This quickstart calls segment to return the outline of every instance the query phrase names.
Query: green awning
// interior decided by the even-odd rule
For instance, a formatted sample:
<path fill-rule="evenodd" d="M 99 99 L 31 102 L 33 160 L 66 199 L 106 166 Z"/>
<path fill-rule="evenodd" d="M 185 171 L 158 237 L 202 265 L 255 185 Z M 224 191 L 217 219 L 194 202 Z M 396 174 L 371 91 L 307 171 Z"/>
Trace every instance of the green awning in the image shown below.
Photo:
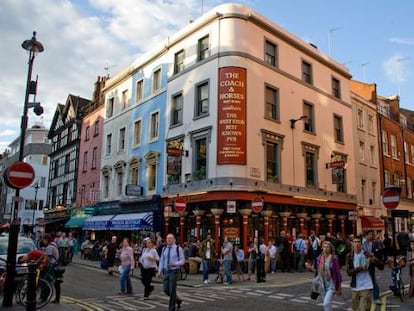
<path fill-rule="evenodd" d="M 72 217 L 66 222 L 65 227 L 68 228 L 82 228 L 87 218 L 88 218 L 92 215 L 83 214 L 79 214 L 81 215 L 76 215 Z"/>

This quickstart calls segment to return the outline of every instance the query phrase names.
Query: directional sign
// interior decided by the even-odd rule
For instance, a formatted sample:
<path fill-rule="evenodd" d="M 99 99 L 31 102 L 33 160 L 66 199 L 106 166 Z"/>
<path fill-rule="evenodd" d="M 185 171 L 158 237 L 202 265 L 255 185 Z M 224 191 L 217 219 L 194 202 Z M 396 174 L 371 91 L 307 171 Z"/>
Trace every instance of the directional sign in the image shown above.
<path fill-rule="evenodd" d="M 258 196 L 252 200 L 252 210 L 257 213 L 261 212 L 263 208 L 264 203 L 262 198 Z"/>
<path fill-rule="evenodd" d="M 35 173 L 33 168 L 30 164 L 23 162 L 16 162 L 10 166 L 5 170 L 3 175 L 6 185 L 12 188 L 17 189 L 21 189 L 31 185 L 35 177 Z"/>
<path fill-rule="evenodd" d="M 174 205 L 175 210 L 179 213 L 184 212 L 186 208 L 186 203 L 185 199 L 181 197 L 177 197 L 175 200 Z"/>
<path fill-rule="evenodd" d="M 385 188 L 382 194 L 382 201 L 384 206 L 388 209 L 394 209 L 397 207 L 398 207 L 400 199 L 400 192 L 399 192 L 397 187 L 388 187 L 390 188 Z"/>

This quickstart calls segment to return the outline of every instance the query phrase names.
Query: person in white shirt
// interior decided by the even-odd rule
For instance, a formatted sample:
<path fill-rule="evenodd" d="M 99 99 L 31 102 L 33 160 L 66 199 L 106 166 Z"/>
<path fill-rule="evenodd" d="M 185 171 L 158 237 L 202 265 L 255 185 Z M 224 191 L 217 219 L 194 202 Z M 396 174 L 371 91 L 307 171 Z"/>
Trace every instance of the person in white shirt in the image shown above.
<path fill-rule="evenodd" d="M 139 261 L 141 264 L 141 281 L 144 286 L 144 295 L 143 299 L 148 300 L 151 293 L 154 289 L 154 286 L 151 285 L 152 279 L 156 272 L 157 267 L 157 263 L 159 260 L 159 256 L 154 245 L 154 243 L 151 239 L 147 238 L 146 241 L 146 246 L 143 250 Z"/>
<path fill-rule="evenodd" d="M 271 240 L 269 241 L 268 250 L 270 261 L 270 271 L 271 273 L 275 273 L 276 271 L 276 263 L 277 249 L 275 245 L 274 244 L 274 240 Z"/>

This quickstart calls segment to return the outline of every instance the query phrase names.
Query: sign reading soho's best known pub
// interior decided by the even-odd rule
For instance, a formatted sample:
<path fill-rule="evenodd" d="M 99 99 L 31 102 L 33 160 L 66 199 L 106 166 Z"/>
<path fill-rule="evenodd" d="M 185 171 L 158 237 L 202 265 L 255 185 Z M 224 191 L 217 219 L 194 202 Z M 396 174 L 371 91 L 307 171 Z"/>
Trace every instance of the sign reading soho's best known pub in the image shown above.
<path fill-rule="evenodd" d="M 217 164 L 236 164 L 241 165 L 246 164 L 246 69 L 238 67 L 224 67 L 219 69 L 218 94 L 218 115 Z"/>

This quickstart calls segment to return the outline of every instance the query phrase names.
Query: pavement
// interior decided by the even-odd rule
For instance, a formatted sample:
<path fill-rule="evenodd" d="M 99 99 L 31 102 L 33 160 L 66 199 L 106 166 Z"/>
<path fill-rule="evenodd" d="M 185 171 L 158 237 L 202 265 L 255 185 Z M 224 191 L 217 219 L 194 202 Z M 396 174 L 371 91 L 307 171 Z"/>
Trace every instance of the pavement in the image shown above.
<path fill-rule="evenodd" d="M 292 273 L 283 273 L 278 271 L 277 273 L 267 273 L 265 283 L 257 283 L 254 281 L 246 281 L 238 280 L 237 275 L 233 275 L 233 282 L 231 287 L 256 287 L 260 288 L 277 286 L 281 284 L 303 284 L 310 283 L 314 275 L 309 272 L 300 273 L 296 272 Z M 398 298 L 392 296 L 392 292 L 388 288 L 390 281 L 390 271 L 387 267 L 382 271 L 377 271 L 377 279 L 380 285 L 381 295 L 382 301 L 386 303 L 388 298 L 391 304 L 396 302 L 400 304 L 400 311 L 414 310 L 414 298 L 409 299 L 407 295 L 404 298 L 404 302 L 400 303 Z M 41 309 L 44 310 L 64 311 L 87 310 L 79 305 L 79 301 L 63 295 L 60 304 L 49 304 Z M 198 288 L 205 286 L 202 281 L 202 276 L 199 272 L 198 274 L 187 274 L 186 280 L 178 280 L 178 286 Z M 100 269 L 100 261 L 82 260 L 79 256 L 75 256 L 71 264 L 76 265 L 82 265 Z M 26 310 L 26 308 L 15 303 L 12 308 L 7 308 L 1 307 L 0 309 L 17 311 Z M 342 274 L 344 288 L 349 288 L 349 279 L 343 267 Z M 214 283 L 215 274 L 210 274 L 210 279 L 212 282 L 207 286 L 215 286 L 222 287 L 223 285 Z M 405 283 L 408 284 L 409 271 L 406 267 L 403 271 Z M 133 274 L 134 278 L 139 279 L 139 271 L 135 270 Z M 153 283 L 161 282 L 158 278 L 154 278 Z M 370 310 L 376 310 L 374 304 Z M 381 310 L 388 310 L 384 306 Z M 406 291 L 408 293 L 408 286 Z"/>

